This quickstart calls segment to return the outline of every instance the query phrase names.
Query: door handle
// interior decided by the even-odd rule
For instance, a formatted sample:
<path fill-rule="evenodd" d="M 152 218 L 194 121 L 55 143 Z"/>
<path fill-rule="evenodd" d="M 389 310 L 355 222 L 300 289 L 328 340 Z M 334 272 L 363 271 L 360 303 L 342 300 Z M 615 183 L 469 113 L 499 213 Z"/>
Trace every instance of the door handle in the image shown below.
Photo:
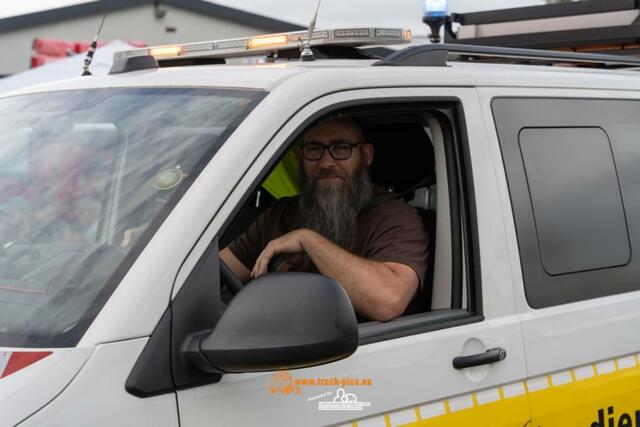
<path fill-rule="evenodd" d="M 506 351 L 501 348 L 493 348 L 495 349 L 490 349 L 483 353 L 467 356 L 458 356 L 453 359 L 453 367 L 456 369 L 461 369 L 483 365 L 498 362 L 504 360 L 506 357 Z"/>

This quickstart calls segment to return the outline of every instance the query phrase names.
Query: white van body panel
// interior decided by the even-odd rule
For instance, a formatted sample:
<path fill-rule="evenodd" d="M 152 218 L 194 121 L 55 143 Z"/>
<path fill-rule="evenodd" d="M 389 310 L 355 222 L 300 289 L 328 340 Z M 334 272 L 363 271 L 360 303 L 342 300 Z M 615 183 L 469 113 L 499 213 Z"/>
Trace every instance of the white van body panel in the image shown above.
<path fill-rule="evenodd" d="M 24 426 L 64 426 L 77 425 L 113 427 L 111 426 L 121 426 L 178 427 L 178 422 L 175 395 L 171 393 L 142 399 L 128 393 L 123 386 L 136 360 L 147 342 L 147 338 L 127 341 L 99 345 L 71 384 L 66 388 L 51 402 L 41 410 L 19 425 Z"/>
<path fill-rule="evenodd" d="M 640 337 L 637 327 L 640 323 L 640 292 L 621 294 L 577 303 L 567 304 L 561 307 L 553 307 L 538 311 L 531 311 L 521 316 L 525 336 L 528 343 L 528 367 L 530 376 L 535 376 L 578 366 L 607 361 L 634 354 L 640 347 Z"/>
<path fill-rule="evenodd" d="M 18 371 L 4 377 L 0 381 L 0 425 L 14 425 L 25 419 L 54 399 L 68 386 L 92 354 L 93 348 L 83 348 L 52 349 L 38 349 L 43 352 L 50 351 L 53 353 Z M 32 349 L 8 348 L 0 348 L 0 353 L 26 352 L 34 351 Z"/>
<path fill-rule="evenodd" d="M 420 404 L 440 402 L 447 396 L 468 395 L 474 391 L 519 381 L 525 377 L 523 348 L 517 317 L 512 316 L 494 321 L 478 323 L 361 346 L 347 359 L 318 367 L 291 371 L 296 378 L 324 378 L 343 377 L 372 378 L 373 387 L 351 387 L 350 392 L 355 392 L 359 401 L 372 403 L 362 411 L 323 411 L 318 409 L 318 401 L 332 399 L 338 387 L 305 387 L 299 395 L 270 394 L 269 389 L 274 373 L 224 375 L 220 383 L 178 391 L 178 401 L 181 425 L 190 426 L 267 425 L 298 426 L 303 425 L 325 425 L 341 423 Z M 498 346 L 509 349 L 507 358 L 499 364 L 456 372 L 450 362 L 463 351 L 463 347 L 469 347 L 470 351 L 478 352 Z M 329 391 L 334 393 L 326 398 L 313 398 Z"/>
<path fill-rule="evenodd" d="M 508 263 L 514 273 L 513 287 L 516 297 L 516 307 L 521 315 L 524 338 L 527 343 L 527 365 L 530 377 L 632 354 L 640 348 L 640 335 L 636 332 L 640 321 L 640 292 L 626 293 L 539 309 L 532 309 L 527 302 L 520 264 L 520 260 L 506 177 L 503 169 L 497 169 L 497 187 L 501 191 L 505 229 L 510 241 L 510 258 Z M 640 92 L 627 91 L 623 94 L 617 91 L 552 90 L 521 88 L 479 88 L 479 92 L 494 156 L 501 162 L 500 148 L 491 110 L 491 100 L 497 97 L 527 97 L 640 100 Z"/>

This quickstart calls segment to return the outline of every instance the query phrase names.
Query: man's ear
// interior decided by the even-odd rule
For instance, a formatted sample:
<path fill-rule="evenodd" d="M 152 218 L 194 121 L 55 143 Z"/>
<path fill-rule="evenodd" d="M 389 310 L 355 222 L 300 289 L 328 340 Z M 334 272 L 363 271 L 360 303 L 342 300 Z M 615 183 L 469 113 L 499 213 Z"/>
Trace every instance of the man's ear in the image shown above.
<path fill-rule="evenodd" d="M 294 144 L 295 151 L 299 160 L 301 161 L 303 160 L 302 151 L 304 141 L 303 137 L 299 138 L 298 138 Z"/>
<path fill-rule="evenodd" d="M 374 152 L 374 148 L 372 144 L 366 143 L 362 146 L 362 148 L 363 158 L 367 166 L 370 166 L 373 161 Z"/>

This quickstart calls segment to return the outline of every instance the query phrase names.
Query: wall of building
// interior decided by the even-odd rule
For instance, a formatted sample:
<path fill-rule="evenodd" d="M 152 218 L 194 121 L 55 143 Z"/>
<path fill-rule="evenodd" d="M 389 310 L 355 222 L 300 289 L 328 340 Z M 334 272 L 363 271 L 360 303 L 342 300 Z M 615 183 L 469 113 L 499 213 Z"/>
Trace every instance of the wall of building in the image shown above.
<path fill-rule="evenodd" d="M 163 5 L 167 12 L 163 19 L 156 18 L 153 4 L 148 5 L 113 11 L 107 17 L 100 38 L 102 40 L 111 40 L 116 39 L 145 41 L 148 45 L 178 43 L 238 37 L 271 32 L 263 29 L 226 21 L 205 15 L 200 15 L 191 11 Z M 60 39 L 71 41 L 88 41 L 92 40 L 99 25 L 101 16 L 96 15 L 63 21 L 58 23 L 31 27 L 16 31 L 0 33 L 0 49 L 2 49 L 2 59 L 0 63 L 0 77 L 29 69 L 33 38 L 38 37 Z M 166 27 L 174 27 L 176 32 L 167 32 Z"/>

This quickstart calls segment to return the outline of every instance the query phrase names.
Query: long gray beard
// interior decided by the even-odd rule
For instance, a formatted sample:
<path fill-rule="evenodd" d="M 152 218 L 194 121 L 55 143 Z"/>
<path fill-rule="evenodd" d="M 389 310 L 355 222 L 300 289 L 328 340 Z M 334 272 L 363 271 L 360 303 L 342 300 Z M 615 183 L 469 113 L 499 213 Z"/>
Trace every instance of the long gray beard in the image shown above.
<path fill-rule="evenodd" d="M 351 250 L 354 242 L 357 230 L 357 220 L 359 212 L 368 204 L 372 197 L 372 186 L 367 169 L 363 166 L 353 176 L 347 177 L 342 185 L 317 186 L 305 176 L 302 181 L 302 193 L 300 198 L 301 218 L 302 226 L 314 230 L 323 236 L 344 249 Z"/>

